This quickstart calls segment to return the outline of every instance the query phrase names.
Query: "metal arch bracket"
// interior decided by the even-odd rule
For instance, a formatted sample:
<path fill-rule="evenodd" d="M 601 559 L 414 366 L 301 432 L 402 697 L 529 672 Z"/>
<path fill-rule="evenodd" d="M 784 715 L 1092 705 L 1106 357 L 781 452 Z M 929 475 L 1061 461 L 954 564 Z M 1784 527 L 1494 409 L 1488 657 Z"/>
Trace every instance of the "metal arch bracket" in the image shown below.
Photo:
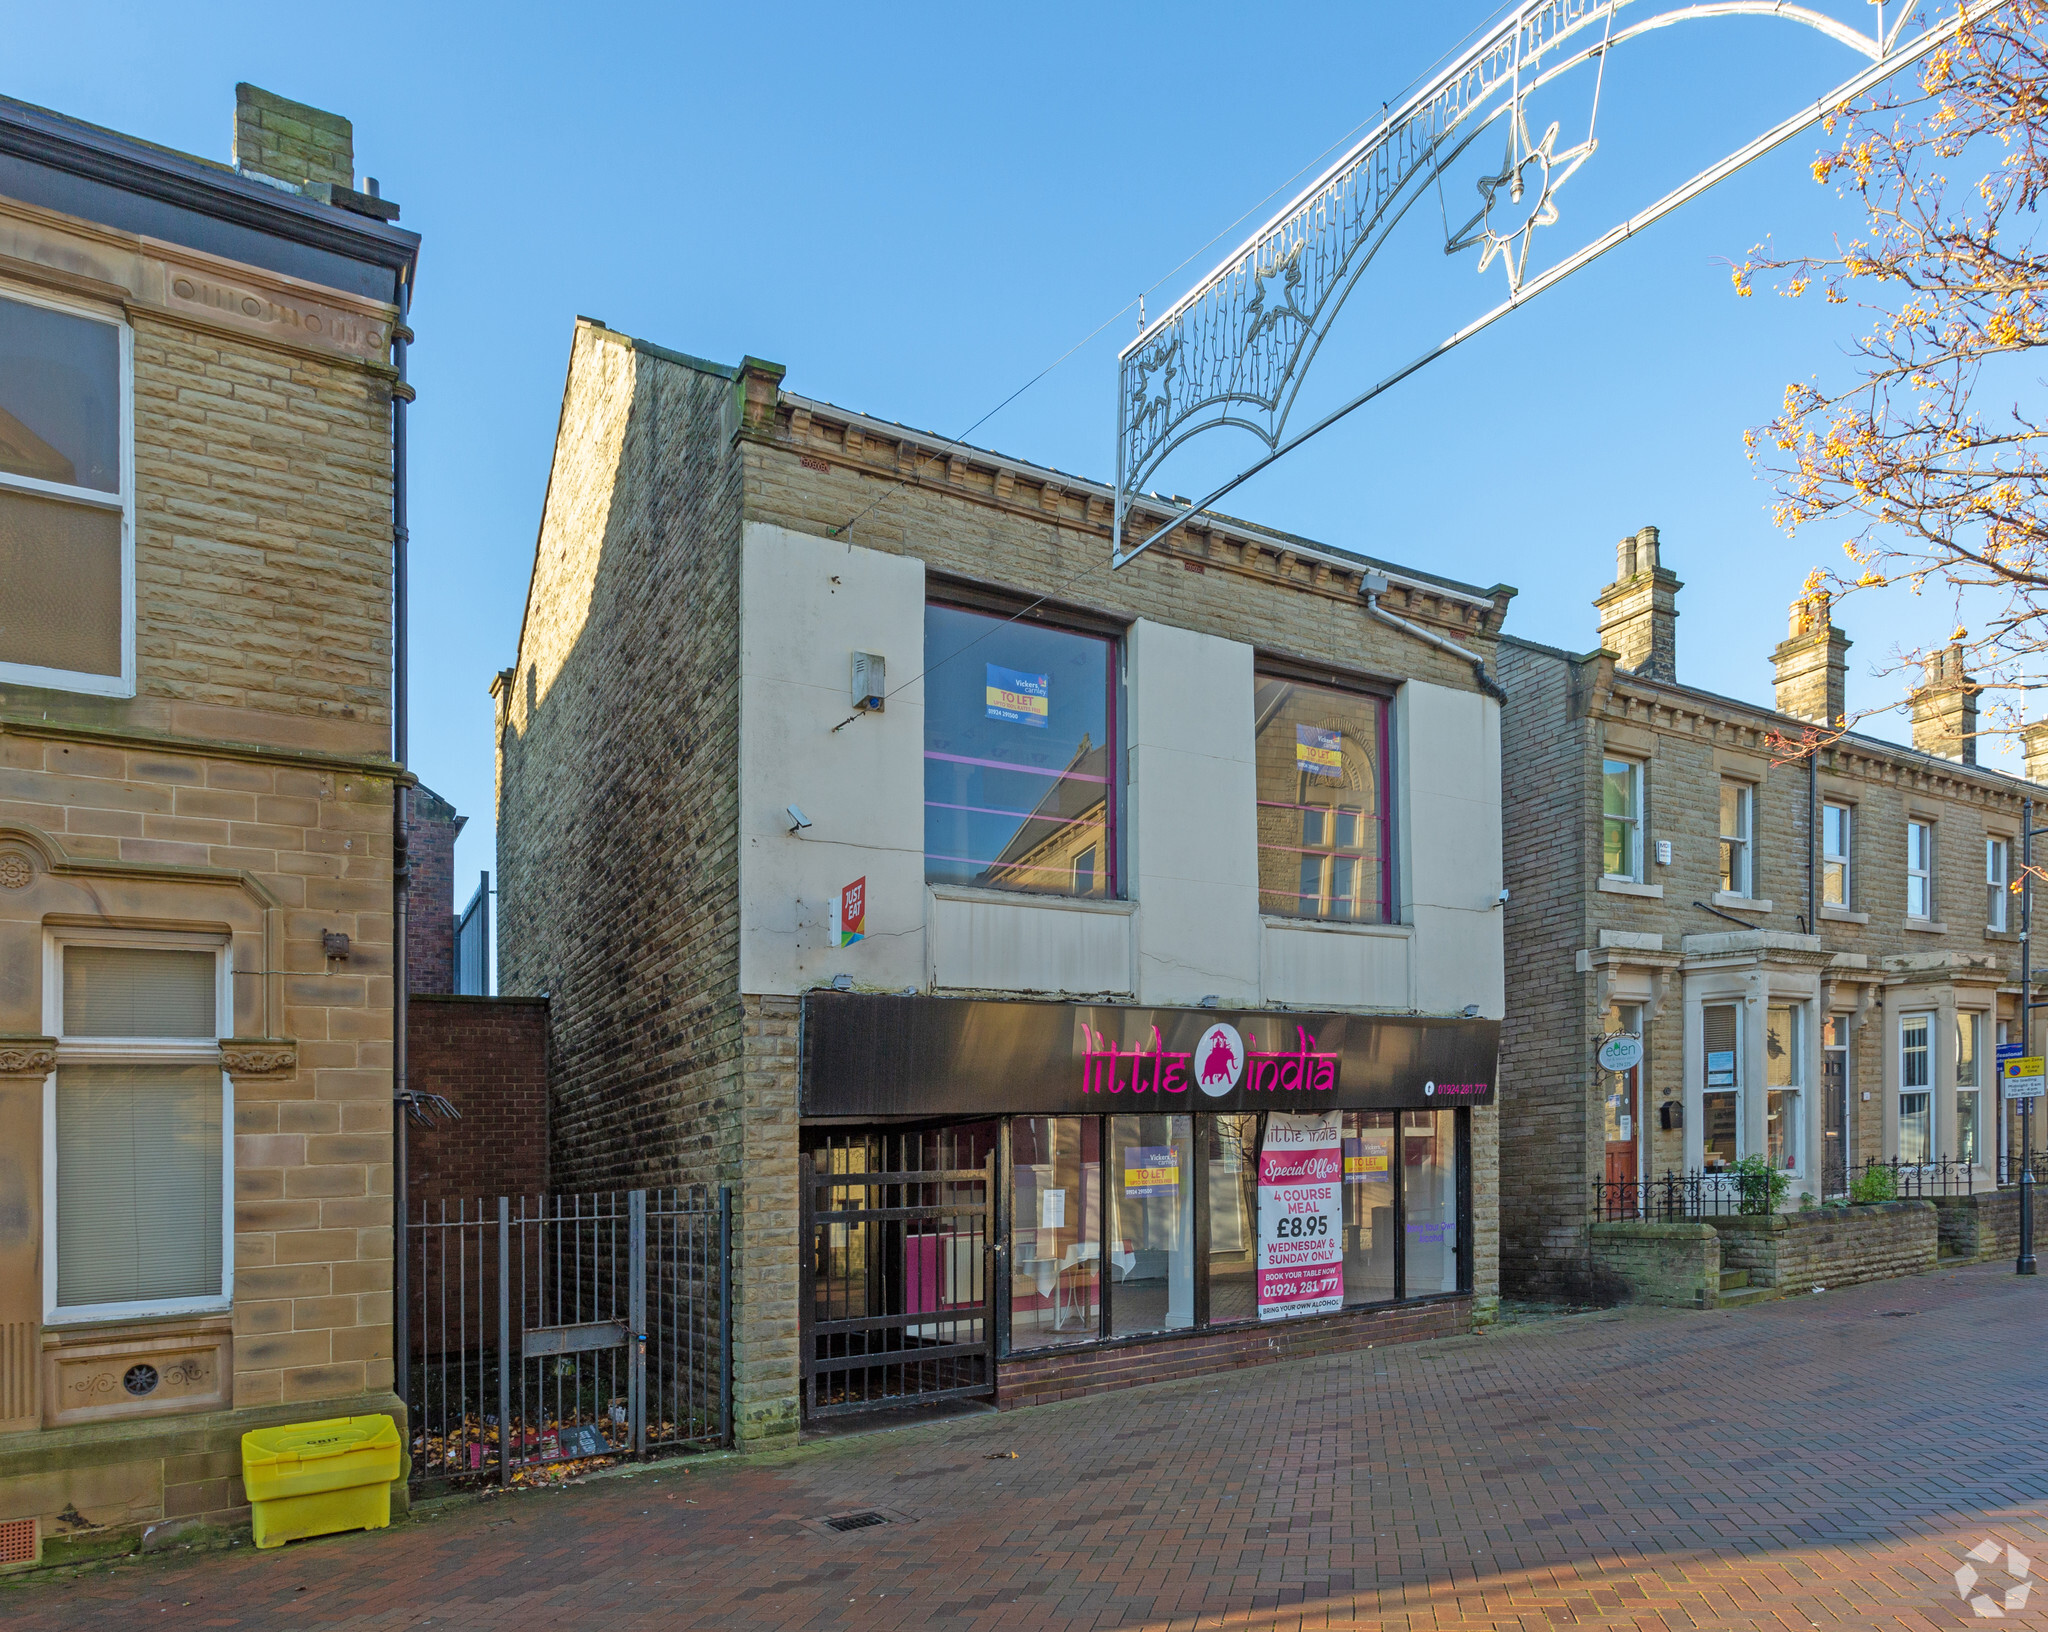
<path fill-rule="evenodd" d="M 1322 430 L 1650 224 L 1939 45 L 1999 0 L 1936 0 L 1933 19 L 1908 37 L 1913 8 L 1903 2 L 1889 27 L 1879 0 L 1868 33 L 1814 8 L 1781 0 L 1709 0 L 1620 21 L 1636 0 L 1525 0 L 1514 13 L 1384 120 L 1139 335 L 1119 356 L 1117 480 L 1112 527 L 1112 568 L 1124 565 L 1199 511 Z M 1737 16 L 1771 17 L 1809 28 L 1867 58 L 1867 65 L 1828 93 L 1559 262 L 1531 276 L 1528 253 L 1537 234 L 1558 222 L 1557 192 L 1596 152 L 1600 90 L 1611 51 L 1631 39 L 1678 24 Z M 1479 209 L 1458 227 L 1444 222 L 1446 256 L 1477 249 L 1480 273 L 1500 262 L 1509 282 L 1506 300 L 1290 438 L 1288 419 L 1315 353 L 1388 235 L 1413 205 L 1441 187 L 1443 174 L 1498 120 L 1506 132 L 1503 164 L 1478 180 Z M 1193 505 L 1176 500 L 1169 520 L 1127 548 L 1126 526 L 1144 483 L 1184 441 L 1224 426 L 1249 431 L 1269 451 Z M 1565 144 L 1557 120 L 1531 140 L 1528 103 L 1535 93 L 1588 64 L 1595 65 L 1583 135 Z"/>

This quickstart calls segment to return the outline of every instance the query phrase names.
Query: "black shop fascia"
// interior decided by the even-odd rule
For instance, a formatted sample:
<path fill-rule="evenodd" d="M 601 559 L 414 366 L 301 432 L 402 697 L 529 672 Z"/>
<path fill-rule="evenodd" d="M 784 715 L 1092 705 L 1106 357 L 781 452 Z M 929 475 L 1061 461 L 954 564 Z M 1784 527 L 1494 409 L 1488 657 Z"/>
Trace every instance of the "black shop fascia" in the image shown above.
<path fill-rule="evenodd" d="M 807 996 L 802 1013 L 800 1172 L 804 1412 L 808 1419 L 997 1392 L 1002 1383 L 1086 1364 L 1081 1350 L 1150 1345 L 1237 1328 L 1254 1347 L 1266 1322 L 1304 1318 L 1371 1322 L 1389 1307 L 1472 1292 L 1472 1110 L 1494 1096 L 1499 1023 L 1495 1021 L 826 993 Z"/>

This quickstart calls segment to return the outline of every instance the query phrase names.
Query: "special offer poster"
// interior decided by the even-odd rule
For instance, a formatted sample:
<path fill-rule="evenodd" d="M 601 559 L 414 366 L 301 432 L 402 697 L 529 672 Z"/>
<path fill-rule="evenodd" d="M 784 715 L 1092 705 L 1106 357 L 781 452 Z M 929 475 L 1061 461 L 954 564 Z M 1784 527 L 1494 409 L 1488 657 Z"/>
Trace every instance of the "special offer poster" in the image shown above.
<path fill-rule="evenodd" d="M 1259 1161 L 1257 1292 L 1261 1320 L 1297 1317 L 1342 1309 L 1344 1294 L 1341 1227 L 1342 1135 L 1341 1111 L 1316 1113 L 1270 1113 Z"/>

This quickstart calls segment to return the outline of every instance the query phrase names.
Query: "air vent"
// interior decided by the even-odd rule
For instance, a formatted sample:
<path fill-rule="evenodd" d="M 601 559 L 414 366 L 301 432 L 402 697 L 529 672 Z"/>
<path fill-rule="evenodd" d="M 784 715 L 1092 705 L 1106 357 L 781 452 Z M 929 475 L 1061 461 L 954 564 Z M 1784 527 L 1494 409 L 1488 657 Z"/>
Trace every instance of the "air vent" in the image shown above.
<path fill-rule="evenodd" d="M 828 1517 L 823 1522 L 833 1531 L 846 1532 L 889 1523 L 890 1519 L 885 1514 L 875 1511 L 865 1511 Z"/>
<path fill-rule="evenodd" d="M 0 1520 L 0 1566 L 37 1563 L 39 1557 L 37 1519 Z"/>

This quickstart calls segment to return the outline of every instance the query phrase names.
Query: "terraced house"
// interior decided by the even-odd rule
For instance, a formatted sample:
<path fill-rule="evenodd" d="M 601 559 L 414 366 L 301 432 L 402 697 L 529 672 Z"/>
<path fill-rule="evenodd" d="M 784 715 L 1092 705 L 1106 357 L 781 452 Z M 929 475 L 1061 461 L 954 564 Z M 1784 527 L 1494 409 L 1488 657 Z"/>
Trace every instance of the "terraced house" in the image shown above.
<path fill-rule="evenodd" d="M 207 162 L 6 100 L 0 110 L 0 1129 L 0 1568 L 245 1518 L 238 1436 L 269 1422 L 398 1409 L 391 1388 L 390 1252 L 393 1082 L 393 728 L 394 350 L 418 244 L 386 202 L 357 190 L 348 121 L 240 87 L 232 165 Z"/>
<path fill-rule="evenodd" d="M 1493 1071 L 1501 1006 L 1497 687 L 1488 667 L 1511 590 L 1478 588 L 1216 515 L 1200 515 L 1123 571 L 1110 571 L 1105 486 L 794 394 L 773 364 L 703 362 L 583 321 L 577 325 L 518 659 L 498 677 L 502 988 L 550 997 L 552 1182 L 566 1190 L 713 1181 L 736 1187 L 735 1423 L 742 1443 L 776 1438 L 839 1414 L 973 1397 L 1007 1403 L 1469 1326 L 1495 1299 Z"/>
<path fill-rule="evenodd" d="M 1678 582 L 1655 527 L 1618 545 L 1616 577 L 1598 596 L 1600 647 L 1582 655 L 1504 638 L 1509 1017 L 1503 1036 L 1503 1268 L 1509 1285 L 1554 1286 L 1587 1260 L 1589 1208 L 1602 1185 L 1610 1213 L 1657 1206 L 1655 1193 L 1623 1205 L 1631 1188 L 1675 1178 L 1711 1204 L 1751 1158 L 1779 1176 L 1787 1213 L 1840 1197 L 1866 1163 L 1898 1161 L 1914 1189 L 1963 1193 L 1939 1221 L 1944 1235 L 1974 1252 L 2009 1245 L 2018 1114 L 2000 1098 L 1995 1050 L 2019 1039 L 2019 902 L 2012 890 L 2028 781 L 1977 763 L 1976 692 L 1955 653 L 1941 654 L 1912 698 L 1912 748 L 1841 730 L 1849 644 L 1824 598 L 1794 604 L 1788 637 L 1772 650 L 1775 710 L 1683 685 L 1677 663 Z M 1909 1251 L 1860 1213 L 1870 1262 L 1843 1232 L 1816 1281 L 1838 1283 L 1934 1255 L 1936 1219 L 1887 1227 L 1924 1232 Z M 1641 1063 L 1610 1072 L 1595 1057 L 1604 1037 L 1641 1038 Z"/>

